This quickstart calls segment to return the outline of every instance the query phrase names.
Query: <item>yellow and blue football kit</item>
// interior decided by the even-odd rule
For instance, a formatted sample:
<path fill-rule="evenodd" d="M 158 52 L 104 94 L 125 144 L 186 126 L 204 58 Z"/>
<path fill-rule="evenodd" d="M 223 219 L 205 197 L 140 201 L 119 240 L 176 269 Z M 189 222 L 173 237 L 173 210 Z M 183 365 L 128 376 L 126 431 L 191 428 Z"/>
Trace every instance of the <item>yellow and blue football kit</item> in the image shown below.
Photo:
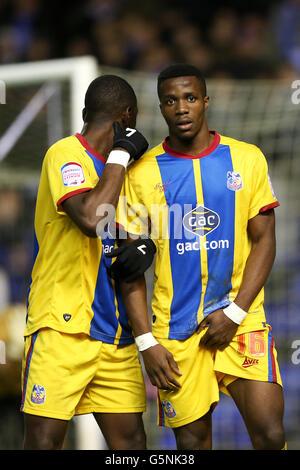
<path fill-rule="evenodd" d="M 32 335 L 25 337 L 25 352 L 23 362 L 23 393 L 21 410 L 30 414 L 64 420 L 69 420 L 75 415 L 91 413 L 136 413 L 145 411 L 145 395 L 143 375 L 137 356 L 135 344 L 125 345 L 112 344 L 97 340 L 85 334 L 69 334 L 48 328 L 43 328 Z"/>
<path fill-rule="evenodd" d="M 227 388 L 236 378 L 242 378 L 277 383 L 282 385 L 277 360 L 277 354 L 269 325 L 263 324 L 258 331 L 252 331 L 235 336 L 227 347 L 223 351 L 217 350 L 213 353 L 201 345 L 199 343 L 206 330 L 198 334 L 196 333 L 186 340 L 179 340 L 159 339 L 160 343 L 172 353 L 182 375 L 176 378 L 182 386 L 178 391 L 172 393 L 159 389 L 157 422 L 161 426 L 175 427 L 182 426 L 194 421 L 203 416 L 219 402 L 219 390 L 228 395 L 230 394 Z"/>
<path fill-rule="evenodd" d="M 62 202 L 70 197 L 93 188 L 99 180 L 105 165 L 104 159 L 90 148 L 80 134 L 63 139 L 52 146 L 46 154 L 43 164 L 36 205 L 35 222 L 35 235 L 36 247 L 35 258 L 28 298 L 28 316 L 25 334 L 30 334 L 43 327 L 50 327 L 68 333 L 86 333 L 94 338 L 114 344 L 130 344 L 134 341 L 120 296 L 115 294 L 111 280 L 107 273 L 111 260 L 105 257 L 105 253 L 114 247 L 115 241 L 108 235 L 102 239 L 87 237 L 66 214 L 62 207 Z"/>
<path fill-rule="evenodd" d="M 198 362 L 202 367 L 189 369 L 188 362 L 190 342 L 197 345 L 194 352 L 199 352 L 199 335 L 195 333 L 201 320 L 212 312 L 227 307 L 235 298 L 240 288 L 247 259 L 251 250 L 251 241 L 247 233 L 248 221 L 260 213 L 280 205 L 271 185 L 266 158 L 256 146 L 211 132 L 215 135 L 212 144 L 200 155 L 191 155 L 176 151 L 168 146 L 168 139 L 146 153 L 143 157 L 128 168 L 118 210 L 117 220 L 127 232 L 140 235 L 149 234 L 156 244 L 157 254 L 155 263 L 152 305 L 152 332 L 159 342 L 169 347 L 183 374 L 181 379 L 183 386 L 178 397 L 187 389 L 194 395 L 189 398 L 196 403 L 196 390 L 188 385 L 191 377 L 199 385 L 198 377 L 201 368 L 210 373 L 210 366 L 206 360 Z M 201 392 L 202 405 L 196 406 L 194 415 L 187 417 L 185 399 L 179 400 L 176 409 L 172 404 L 168 392 L 160 391 L 160 399 L 169 425 L 174 426 L 200 417 L 216 399 L 216 386 L 206 388 L 207 401 Z M 237 329 L 237 336 L 259 331 L 266 331 L 263 288 L 254 300 L 245 319 Z M 248 369 L 243 368 L 244 357 L 239 367 L 231 368 L 232 359 L 219 351 L 213 359 L 215 373 L 220 369 L 224 385 L 225 373 L 238 377 Z M 267 361 L 268 341 L 265 345 L 264 372 L 259 376 L 273 381 L 274 375 L 265 369 L 274 368 L 276 360 L 273 343 Z M 278 369 L 275 380 L 280 382 Z M 186 340 L 186 347 L 182 347 Z"/>
<path fill-rule="evenodd" d="M 65 213 L 62 204 L 66 199 L 90 190 L 98 183 L 105 165 L 105 160 L 90 147 L 82 135 L 77 134 L 58 141 L 49 149 L 44 158 L 36 203 L 35 222 L 35 256 L 28 296 L 27 316 L 25 329 L 26 347 L 23 365 L 23 388 L 22 411 L 40 414 L 42 400 L 44 416 L 60 417 L 63 412 L 69 417 L 75 409 L 74 404 L 75 390 L 81 391 L 86 387 L 90 386 L 94 376 L 89 374 L 89 364 L 92 370 L 96 369 L 94 360 L 99 360 L 99 368 L 104 368 L 99 353 L 100 343 L 105 343 L 101 350 L 110 351 L 109 365 L 111 374 L 110 387 L 105 387 L 108 398 L 113 389 L 114 373 L 117 377 L 115 383 L 120 383 L 120 357 L 127 358 L 129 349 L 137 368 L 141 368 L 133 337 L 119 291 L 108 274 L 108 269 L 112 261 L 105 257 L 105 253 L 114 248 L 115 242 L 107 230 L 100 239 L 87 237 Z M 132 396 L 131 403 L 136 403 L 136 409 L 140 412 L 144 402 L 142 373 L 128 374 L 127 379 Z M 63 377 L 63 356 L 71 355 L 78 372 L 65 379 L 65 386 L 51 396 L 49 389 L 52 377 L 53 385 L 60 379 L 56 376 L 61 372 Z M 68 412 L 67 407 L 63 405 L 62 394 L 71 397 L 70 387 L 74 389 Z M 84 336 L 90 344 L 91 351 L 76 339 Z M 127 404 L 120 401 L 117 407 L 113 406 L 114 412 L 128 408 Z M 59 332 L 55 343 L 50 340 L 53 334 L 51 330 Z M 45 344 L 51 345 L 51 354 L 43 352 Z M 76 355 L 73 342 L 81 346 Z M 53 348 L 61 350 L 62 356 L 54 353 Z M 81 370 L 88 382 L 82 382 Z M 122 367 L 126 370 L 127 360 L 123 360 Z"/>

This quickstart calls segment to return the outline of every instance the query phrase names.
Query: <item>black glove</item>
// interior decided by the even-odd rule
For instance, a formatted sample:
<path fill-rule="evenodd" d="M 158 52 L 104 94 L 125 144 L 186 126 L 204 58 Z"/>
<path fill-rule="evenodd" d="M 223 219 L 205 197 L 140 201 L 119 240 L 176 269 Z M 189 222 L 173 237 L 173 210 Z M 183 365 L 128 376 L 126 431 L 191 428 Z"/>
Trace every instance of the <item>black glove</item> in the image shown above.
<path fill-rule="evenodd" d="M 117 257 L 116 261 L 110 266 L 110 276 L 114 279 L 122 279 L 129 283 L 133 281 L 143 274 L 151 265 L 156 251 L 156 247 L 154 243 L 149 237 L 145 239 L 139 239 L 129 243 L 106 254 L 105 257 L 112 258 Z"/>
<path fill-rule="evenodd" d="M 127 151 L 134 160 L 138 159 L 144 154 L 147 149 L 149 144 L 145 138 L 138 130 L 129 128 L 123 129 L 118 122 L 114 122 L 113 125 L 114 131 L 113 148 L 120 147 Z"/>

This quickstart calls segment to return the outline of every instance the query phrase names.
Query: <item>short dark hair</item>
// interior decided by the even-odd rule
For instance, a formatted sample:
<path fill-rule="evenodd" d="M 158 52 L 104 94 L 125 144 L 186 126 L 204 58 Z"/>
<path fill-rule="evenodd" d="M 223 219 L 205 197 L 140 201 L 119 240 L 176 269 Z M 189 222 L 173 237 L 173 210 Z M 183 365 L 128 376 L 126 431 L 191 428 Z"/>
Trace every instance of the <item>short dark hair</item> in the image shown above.
<path fill-rule="evenodd" d="M 127 106 L 136 107 L 137 105 L 137 99 L 134 91 L 130 84 L 124 79 L 115 75 L 102 75 L 91 82 L 85 94 L 85 122 L 113 119 L 117 118 Z"/>
<path fill-rule="evenodd" d="M 189 64 L 180 63 L 178 64 L 173 64 L 164 69 L 159 73 L 157 83 L 157 87 L 158 95 L 160 95 L 160 87 L 163 82 L 168 79 L 173 78 L 185 76 L 194 76 L 198 78 L 200 82 L 202 91 L 203 97 L 207 94 L 206 82 L 200 70 L 196 66 Z"/>

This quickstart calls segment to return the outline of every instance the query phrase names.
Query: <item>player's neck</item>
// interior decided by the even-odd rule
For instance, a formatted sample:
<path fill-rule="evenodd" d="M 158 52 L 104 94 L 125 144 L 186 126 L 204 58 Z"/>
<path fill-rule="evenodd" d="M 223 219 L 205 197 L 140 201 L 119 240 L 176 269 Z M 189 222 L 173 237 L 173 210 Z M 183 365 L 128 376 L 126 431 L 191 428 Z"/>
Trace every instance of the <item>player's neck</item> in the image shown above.
<path fill-rule="evenodd" d="M 81 132 L 87 142 L 93 149 L 98 154 L 106 158 L 111 150 L 113 142 L 113 130 L 112 123 L 110 122 L 100 126 L 94 125 L 89 124 L 84 126 Z"/>
<path fill-rule="evenodd" d="M 189 140 L 185 140 L 181 139 L 174 135 L 170 134 L 168 141 L 168 145 L 176 151 L 184 153 L 193 155 L 197 155 L 201 153 L 205 150 L 210 146 L 214 139 L 214 134 L 210 133 L 208 128 L 206 124 L 205 124 L 198 133 L 195 137 Z"/>

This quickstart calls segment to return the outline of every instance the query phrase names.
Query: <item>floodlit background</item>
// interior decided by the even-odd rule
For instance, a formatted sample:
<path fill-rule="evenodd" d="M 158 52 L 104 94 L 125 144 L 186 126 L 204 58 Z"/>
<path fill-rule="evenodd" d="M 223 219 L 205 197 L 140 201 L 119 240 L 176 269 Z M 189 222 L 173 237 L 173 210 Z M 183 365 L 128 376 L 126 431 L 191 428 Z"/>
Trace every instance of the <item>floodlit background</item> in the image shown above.
<path fill-rule="evenodd" d="M 42 160 L 47 148 L 58 139 L 81 130 L 82 94 L 93 75 L 110 72 L 124 76 L 135 88 L 139 101 L 138 125 L 153 147 L 167 135 L 167 128 L 160 115 L 156 93 L 156 76 L 161 69 L 173 62 L 193 63 L 202 69 L 206 77 L 211 104 L 207 114 L 209 126 L 219 133 L 258 145 L 267 157 L 274 188 L 281 204 L 276 210 L 277 222 L 277 258 L 266 288 L 266 309 L 268 321 L 272 325 L 284 385 L 285 401 L 285 426 L 289 449 L 300 449 L 300 322 L 299 315 L 300 293 L 299 249 L 300 161 L 300 0 L 253 1 L 251 9 L 242 2 L 228 1 L 225 8 L 221 2 L 177 1 L 90 0 L 84 1 L 44 2 L 37 0 L 1 0 L 0 6 L 0 449 L 22 449 L 23 419 L 19 412 L 20 398 L 20 374 L 25 316 L 26 294 L 31 271 L 34 206 Z M 213 415 L 214 449 L 250 449 L 251 445 L 240 416 L 229 397 L 223 396 Z M 69 449 L 104 449 L 105 444 L 91 417 L 87 416 L 71 420 L 65 447 Z M 145 375 L 148 399 L 148 410 L 144 417 L 149 449 L 175 449 L 172 431 L 156 427 L 156 392 Z M 150 270 L 147 276 L 150 296 L 152 287 Z"/>

